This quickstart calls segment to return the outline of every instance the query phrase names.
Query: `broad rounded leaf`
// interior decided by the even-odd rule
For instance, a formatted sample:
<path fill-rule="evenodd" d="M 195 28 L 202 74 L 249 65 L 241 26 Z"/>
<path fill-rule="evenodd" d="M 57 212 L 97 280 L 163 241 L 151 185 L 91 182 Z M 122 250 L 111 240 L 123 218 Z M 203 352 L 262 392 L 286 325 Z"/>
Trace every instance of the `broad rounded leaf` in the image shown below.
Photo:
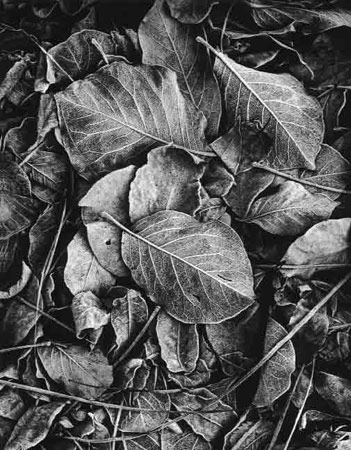
<path fill-rule="evenodd" d="M 76 295 L 81 292 L 86 291 L 92 291 L 96 296 L 104 293 L 115 284 L 115 277 L 100 265 L 98 261 L 92 252 L 86 239 L 82 231 L 79 231 L 74 237 L 67 247 L 68 257 L 64 273 L 65 283 L 73 295 Z"/>
<path fill-rule="evenodd" d="M 89 399 L 94 399 L 100 396 L 103 392 L 109 388 L 113 381 L 112 366 L 109 365 L 107 359 L 98 348 L 92 351 L 82 346 L 73 345 L 69 345 L 64 347 L 55 346 L 47 347 L 39 347 L 38 352 L 40 360 L 46 372 L 51 379 L 57 383 L 62 385 L 67 393 Z"/>
<path fill-rule="evenodd" d="M 199 355 L 199 339 L 198 332 L 195 325 L 184 324 L 178 321 L 163 311 L 159 312 L 157 320 L 156 331 L 161 351 L 161 357 L 165 362 L 169 371 L 177 373 L 178 372 L 183 372 L 187 373 L 195 371 Z"/>
<path fill-rule="evenodd" d="M 163 211 L 136 222 L 132 234 L 123 233 L 122 244 L 122 256 L 136 282 L 145 289 L 152 300 L 163 307 L 172 316 L 183 323 L 217 323 L 235 316 L 254 302 L 253 281 L 251 266 L 241 240 L 234 230 L 218 221 L 214 221 L 201 224 L 186 214 L 173 211 Z"/>
<path fill-rule="evenodd" d="M 305 279 L 311 278 L 313 274 L 319 271 L 341 268 L 351 264 L 350 246 L 351 218 L 343 218 L 341 219 L 332 219 L 317 224 L 308 230 L 305 234 L 294 241 L 290 246 L 282 259 L 283 266 L 280 270 L 285 276 L 290 277 L 296 276 Z"/>
<path fill-rule="evenodd" d="M 274 430 L 274 426 L 273 422 L 261 419 L 256 422 L 250 421 L 248 420 L 239 425 L 235 425 L 233 430 L 226 435 L 223 450 L 256 450 L 264 449 L 270 440 Z"/>
<path fill-rule="evenodd" d="M 321 107 L 316 99 L 307 95 L 301 83 L 289 74 L 275 74 L 262 72 L 246 67 L 235 62 L 224 54 L 218 52 L 214 68 L 224 95 L 224 101 L 230 127 L 241 117 L 248 122 L 259 121 L 264 128 L 265 132 L 272 140 L 272 149 L 268 157 L 269 161 L 276 167 L 283 168 L 294 168 L 298 167 L 314 169 L 316 157 L 319 151 L 324 132 L 323 115 Z"/>
<path fill-rule="evenodd" d="M 350 380 L 328 373 L 319 370 L 315 379 L 315 387 L 318 394 L 330 405 L 334 412 L 340 415 L 351 417 L 351 384 Z"/>
<path fill-rule="evenodd" d="M 132 182 L 129 195 L 130 209 L 130 218 L 133 223 L 156 212 L 164 210 L 173 210 L 182 212 L 193 215 L 201 205 L 200 190 L 200 179 L 204 172 L 204 165 L 197 165 L 189 154 L 181 150 L 168 147 L 153 149 L 148 155 L 148 162 L 137 171 L 135 178 Z"/>
<path fill-rule="evenodd" d="M 161 437 L 162 449 L 167 450 L 211 450 L 211 445 L 201 436 L 191 431 L 186 430 L 179 433 L 172 432 L 169 428 L 165 428 L 162 432 Z"/>
<path fill-rule="evenodd" d="M 167 69 L 143 65 L 133 66 L 121 61 L 103 68 L 81 81 L 74 82 L 64 91 L 55 95 L 58 108 L 60 127 L 63 143 L 74 167 L 80 175 L 89 180 L 93 180 L 110 171 L 127 165 L 154 147 L 171 144 L 182 147 L 190 152 L 201 153 L 206 151 L 204 132 L 206 125 L 206 120 L 202 113 L 197 111 L 191 102 L 183 97 L 178 85 L 175 73 Z"/>
<path fill-rule="evenodd" d="M 221 113 L 221 98 L 217 82 L 212 70 L 210 59 L 206 51 L 196 40 L 198 33 L 192 26 L 184 25 L 170 16 L 168 8 L 164 0 L 157 0 L 154 5 L 148 12 L 140 24 L 138 33 L 143 54 L 142 61 L 146 64 L 163 66 L 176 72 L 180 88 L 184 96 L 188 97 L 197 109 L 203 112 L 208 122 L 206 131 L 207 136 L 217 137 Z"/>
<path fill-rule="evenodd" d="M 56 416 L 63 410 L 65 403 L 56 402 L 52 402 L 41 406 L 30 407 L 23 416 L 19 420 L 13 430 L 4 450 L 26 450 L 36 446 L 46 438 Z"/>
<path fill-rule="evenodd" d="M 240 219 L 247 223 L 255 223 L 270 233 L 282 236 L 294 236 L 302 233 L 312 226 L 321 221 L 329 218 L 336 207 L 338 203 L 321 194 L 312 194 L 300 184 L 293 181 L 287 181 L 279 186 L 279 191 L 267 196 L 263 196 L 258 199 L 252 204 L 245 217 Z"/>
<path fill-rule="evenodd" d="M 289 341 L 283 345 L 261 369 L 260 379 L 254 401 L 255 407 L 265 407 L 270 406 L 289 389 L 291 382 L 291 376 L 295 369 L 295 351 L 292 343 Z M 264 349 L 264 354 L 266 354 L 280 341 L 285 337 L 287 333 L 283 326 L 269 317 L 266 330 Z"/>

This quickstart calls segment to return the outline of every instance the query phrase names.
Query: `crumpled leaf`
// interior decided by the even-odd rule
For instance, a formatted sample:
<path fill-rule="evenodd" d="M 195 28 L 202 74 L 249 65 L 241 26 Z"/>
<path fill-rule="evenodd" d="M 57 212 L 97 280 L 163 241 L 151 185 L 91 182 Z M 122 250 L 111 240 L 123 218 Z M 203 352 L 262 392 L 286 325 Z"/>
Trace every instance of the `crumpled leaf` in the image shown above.
<path fill-rule="evenodd" d="M 206 325 L 206 333 L 210 344 L 218 356 L 224 373 L 229 376 L 238 376 L 243 374 L 254 363 L 254 358 L 258 356 L 259 348 L 257 343 L 260 338 L 260 327 L 261 323 L 259 310 L 256 306 L 249 308 L 236 317 L 217 324 Z"/>
<path fill-rule="evenodd" d="M 214 70 L 218 78 L 224 101 L 229 126 L 233 126 L 240 117 L 249 122 L 259 121 L 264 128 L 266 133 L 272 140 L 272 148 L 268 156 L 270 163 L 278 168 L 294 168 L 298 167 L 310 169 L 314 169 L 316 159 L 323 137 L 324 130 L 322 110 L 317 100 L 306 94 L 301 83 L 289 74 L 277 74 L 262 72 L 240 65 L 220 52 L 216 52 L 216 58 Z"/>
<path fill-rule="evenodd" d="M 279 186 L 278 192 L 269 195 L 260 197 L 251 206 L 245 217 L 240 219 L 247 223 L 254 223 L 262 227 L 265 231 L 282 236 L 294 236 L 302 233 L 315 224 L 323 220 L 329 219 L 333 211 L 338 204 L 322 194 L 310 194 L 306 188 L 300 184 L 293 181 L 287 181 Z"/>
<path fill-rule="evenodd" d="M 168 368 L 172 372 L 183 372 L 187 373 L 192 372 L 195 370 L 199 355 L 199 339 L 198 332 L 195 325 L 184 324 L 178 321 L 163 311 L 160 311 L 157 318 L 156 332 L 161 350 L 161 356 Z"/>
<path fill-rule="evenodd" d="M 151 150 L 148 155 L 148 162 L 143 167 L 139 168 L 131 185 L 129 196 L 130 210 L 130 218 L 132 223 L 159 211 L 166 210 L 173 210 L 182 212 L 193 215 L 201 205 L 200 190 L 200 179 L 204 173 L 205 165 L 197 165 L 189 154 L 181 150 L 170 147 L 162 147 Z"/>
<path fill-rule="evenodd" d="M 67 249 L 68 257 L 64 272 L 64 279 L 67 286 L 73 295 L 76 295 L 81 292 L 90 291 L 99 296 L 107 292 L 107 290 L 115 284 L 115 277 L 101 266 L 92 252 L 86 239 L 82 231 L 78 231 L 68 246 Z"/>
<path fill-rule="evenodd" d="M 350 240 L 351 218 L 342 218 L 340 219 L 332 219 L 318 223 L 311 228 L 302 236 L 296 239 L 290 246 L 282 259 L 283 266 L 280 270 L 284 276 L 291 277 L 296 276 L 305 279 L 310 279 L 315 273 L 320 271 L 340 268 L 350 263 Z"/>
<path fill-rule="evenodd" d="M 227 169 L 225 165 L 221 161 L 216 158 L 212 158 L 209 162 L 207 166 L 203 177 L 201 181 L 204 188 L 211 198 L 222 197 L 226 195 L 230 190 L 235 183 L 234 177 Z"/>
<path fill-rule="evenodd" d="M 17 421 L 24 413 L 26 408 L 24 403 L 19 393 L 14 390 L 10 388 L 5 387 L 0 393 L 0 415 L 1 417 Z"/>
<path fill-rule="evenodd" d="M 111 170 L 125 166 L 154 147 L 171 144 L 199 154 L 205 151 L 204 130 L 207 122 L 202 113 L 197 112 L 191 102 L 183 97 L 178 86 L 175 73 L 163 68 L 140 65 L 132 66 L 124 62 L 115 62 L 82 80 L 72 83 L 69 88 L 55 96 L 57 104 L 63 143 L 73 165 L 80 175 L 89 180 L 93 180 Z M 143 96 L 139 95 L 141 85 L 143 90 Z"/>
<path fill-rule="evenodd" d="M 144 288 L 152 300 L 163 307 L 165 311 L 178 320 L 185 323 L 217 323 L 236 315 L 252 304 L 254 300 L 252 272 L 248 258 L 238 235 L 226 225 L 215 221 L 201 224 L 186 214 L 173 211 L 162 211 L 137 222 L 133 229 L 133 235 L 124 232 L 122 240 L 122 257 L 129 268 L 135 281 Z"/>
<path fill-rule="evenodd" d="M 274 430 L 274 423 L 267 420 L 260 419 L 256 422 L 248 420 L 237 426 L 225 436 L 225 441 L 223 450 L 237 450 L 248 449 L 246 450 L 263 449 L 269 443 Z"/>
<path fill-rule="evenodd" d="M 207 408 L 213 411 L 217 409 L 222 411 L 220 412 L 206 412 L 197 414 L 193 414 L 184 416 L 184 420 L 193 430 L 197 434 L 203 437 L 206 441 L 211 442 L 219 436 L 223 428 L 232 422 L 235 417 L 233 410 L 215 395 L 205 388 L 198 388 L 188 392 L 183 392 L 172 395 L 172 402 L 177 410 L 181 410 L 185 409 L 189 410 L 203 410 Z"/>
<path fill-rule="evenodd" d="M 0 300 L 9 299 L 17 295 L 22 292 L 23 289 L 25 288 L 31 277 L 32 273 L 31 269 L 23 262 L 22 263 L 22 270 L 20 278 L 18 279 L 14 285 L 12 285 L 5 290 L 0 291 Z"/>
<path fill-rule="evenodd" d="M 95 71 L 103 60 L 103 53 L 108 58 L 109 55 L 116 55 L 118 52 L 118 48 L 111 35 L 97 30 L 86 30 L 86 29 L 73 34 L 66 40 L 49 49 L 46 60 L 47 64 L 47 79 L 50 84 L 56 84 L 75 80 L 82 78 L 86 75 Z M 93 42 L 98 43 L 95 46 Z"/>
<path fill-rule="evenodd" d="M 4 448 L 4 450 L 26 450 L 34 447 L 44 440 L 49 432 L 54 420 L 63 409 L 66 403 L 58 402 L 51 402 L 40 406 L 34 406 L 29 408 L 26 412 L 19 420 L 13 430 L 7 443 Z"/>
<path fill-rule="evenodd" d="M 180 21 L 184 23 L 195 24 L 200 22 L 206 18 L 210 12 L 214 3 L 217 3 L 213 0 L 166 0 L 169 6 L 173 17 Z"/>
<path fill-rule="evenodd" d="M 76 331 L 77 338 L 82 339 L 87 338 L 92 344 L 96 344 L 103 330 L 103 327 L 109 323 L 110 315 L 105 309 L 100 299 L 90 291 L 78 293 L 73 299 L 71 307 Z"/>
<path fill-rule="evenodd" d="M 114 298 L 111 313 L 111 324 L 115 332 L 117 348 L 118 353 L 123 352 L 134 340 L 148 320 L 148 307 L 146 302 L 140 293 L 132 289 L 120 288 L 121 290 L 120 295 Z"/>
<path fill-rule="evenodd" d="M 45 371 L 51 379 L 57 383 L 62 385 L 67 393 L 89 399 L 94 399 L 100 396 L 103 392 L 109 388 L 113 381 L 112 368 L 108 363 L 107 359 L 103 354 L 100 349 L 96 348 L 90 352 L 86 347 L 71 344 L 63 347 L 58 346 L 42 347 L 38 347 L 38 355 Z"/>
<path fill-rule="evenodd" d="M 1 211 L 0 220 L 0 239 L 6 239 L 24 230 L 30 226 L 35 218 L 36 212 L 31 198 L 30 183 L 28 178 L 24 171 L 15 163 L 7 160 L 2 157 L 0 161 L 0 207 Z"/>
<path fill-rule="evenodd" d="M 218 367 L 216 355 L 209 346 L 203 335 L 199 334 L 199 356 L 197 362 L 196 367 L 194 371 L 190 373 L 176 373 L 168 372 L 168 377 L 179 386 L 183 389 L 191 389 L 199 387 L 203 387 L 207 385 L 210 381 L 211 377 L 215 372 Z"/>
<path fill-rule="evenodd" d="M 124 432 L 150 432 L 165 422 L 168 418 L 171 404 L 168 393 L 152 392 L 158 389 L 164 390 L 166 385 L 158 370 L 154 367 L 143 364 L 141 368 L 142 375 L 144 379 L 144 385 L 140 388 L 147 391 L 132 393 L 129 394 L 129 400 L 128 404 L 143 409 L 149 409 L 152 411 L 122 411 L 119 429 Z"/>
<path fill-rule="evenodd" d="M 189 430 L 184 431 L 182 430 L 178 433 L 173 432 L 166 428 L 167 429 L 162 430 L 161 438 L 162 448 L 165 450 L 192 450 L 190 449 L 199 450 L 211 450 L 211 445 L 201 436 Z"/>
<path fill-rule="evenodd" d="M 328 373 L 321 371 L 317 371 L 315 375 L 315 388 L 317 392 L 330 406 L 335 413 L 344 416 L 351 416 L 350 397 L 351 399 L 351 384 L 350 380 Z"/>
<path fill-rule="evenodd" d="M 292 343 L 289 341 L 283 345 L 261 369 L 260 379 L 253 403 L 258 407 L 264 407 L 269 406 L 289 389 L 291 382 L 291 376 L 295 369 L 295 351 Z M 268 318 L 267 326 L 266 330 L 264 348 L 264 354 L 266 354 L 280 341 L 285 337 L 287 333 L 283 326 L 271 318 Z"/>
<path fill-rule="evenodd" d="M 171 17 L 165 0 L 157 0 L 142 21 L 138 32 L 143 55 L 142 60 L 144 64 L 157 65 L 176 71 L 181 92 L 188 97 L 197 109 L 203 112 L 208 122 L 206 133 L 209 137 L 216 137 L 218 133 L 219 123 L 221 115 L 221 98 L 217 82 L 213 73 L 209 56 L 206 51 L 195 39 L 199 32 L 191 26 L 185 25 Z"/>

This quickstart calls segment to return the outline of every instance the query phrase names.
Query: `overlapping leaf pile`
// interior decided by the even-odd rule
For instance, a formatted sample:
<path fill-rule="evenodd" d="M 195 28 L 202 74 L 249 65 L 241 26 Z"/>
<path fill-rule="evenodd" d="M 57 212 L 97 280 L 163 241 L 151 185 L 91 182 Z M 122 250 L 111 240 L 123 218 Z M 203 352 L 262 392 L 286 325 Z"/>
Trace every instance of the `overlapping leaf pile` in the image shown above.
<path fill-rule="evenodd" d="M 2 133 L 0 163 L 0 448 L 9 449 L 211 449 L 240 450 L 345 449 L 351 447 L 350 260 L 350 106 L 351 54 L 341 41 L 351 34 L 351 13 L 340 2 L 304 1 L 297 2 L 255 1 L 156 0 L 147 5 L 129 4 L 125 27 L 115 27 L 127 6 L 53 0 L 45 2 L 2 2 L 0 37 L 0 128 Z"/>

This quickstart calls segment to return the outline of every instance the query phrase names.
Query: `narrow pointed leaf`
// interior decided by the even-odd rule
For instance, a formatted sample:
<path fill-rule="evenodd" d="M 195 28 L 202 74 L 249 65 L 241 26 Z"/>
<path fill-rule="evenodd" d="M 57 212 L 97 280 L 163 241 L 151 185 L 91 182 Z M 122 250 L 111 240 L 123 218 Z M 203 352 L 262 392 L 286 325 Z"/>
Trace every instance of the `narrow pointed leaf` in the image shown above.
<path fill-rule="evenodd" d="M 145 289 L 152 300 L 163 307 L 172 316 L 183 323 L 217 323 L 238 314 L 252 304 L 254 300 L 252 270 L 241 240 L 234 230 L 220 222 L 215 221 L 201 224 L 186 214 L 173 211 L 163 211 L 141 220 L 135 224 L 132 235 L 125 232 L 122 241 L 122 255 L 136 282 Z"/>
<path fill-rule="evenodd" d="M 269 406 L 289 389 L 291 382 L 291 376 L 295 369 L 295 351 L 292 343 L 289 340 L 262 368 L 259 383 L 254 400 L 254 404 L 258 407 L 265 407 Z M 274 346 L 286 336 L 287 332 L 280 324 L 273 319 L 269 317 L 266 331 L 264 349 L 264 354 L 268 353 Z"/>

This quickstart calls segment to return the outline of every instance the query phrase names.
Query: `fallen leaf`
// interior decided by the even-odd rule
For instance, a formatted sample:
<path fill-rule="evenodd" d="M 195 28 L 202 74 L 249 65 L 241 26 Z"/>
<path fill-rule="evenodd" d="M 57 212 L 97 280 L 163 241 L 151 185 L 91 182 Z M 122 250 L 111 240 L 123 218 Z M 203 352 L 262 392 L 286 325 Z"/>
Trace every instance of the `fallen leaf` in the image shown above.
<path fill-rule="evenodd" d="M 341 219 L 332 219 L 318 223 L 311 228 L 302 236 L 296 239 L 290 246 L 282 259 L 283 266 L 280 270 L 284 276 L 291 277 L 296 276 L 305 279 L 310 279 L 315 273 L 320 271 L 341 268 L 350 263 L 350 240 L 351 218 L 343 218 Z"/>
<path fill-rule="evenodd" d="M 201 436 L 191 431 L 183 431 L 178 434 L 173 432 L 166 428 L 162 431 L 161 438 L 162 448 L 166 450 L 188 450 L 192 449 L 201 450 L 211 450 L 211 445 Z"/>
<path fill-rule="evenodd" d="M 351 416 L 350 400 L 351 396 L 351 384 L 350 380 L 328 373 L 319 370 L 315 375 L 315 388 L 317 392 L 322 398 L 323 400 L 327 402 L 335 413 L 344 416 Z"/>
<path fill-rule="evenodd" d="M 7 239 L 0 239 L 0 273 L 7 273 L 15 261 L 16 254 L 19 248 L 20 242 L 19 238 L 16 234 Z"/>
<path fill-rule="evenodd" d="M 120 355 L 130 344 L 132 344 L 136 337 L 148 320 L 148 307 L 146 302 L 140 293 L 134 290 L 124 288 L 120 294 L 114 298 L 111 313 L 111 324 L 114 330 L 116 337 L 117 350 Z"/>
<path fill-rule="evenodd" d="M 37 349 L 39 357 L 44 369 L 49 377 L 56 383 L 61 384 L 67 393 L 89 399 L 95 399 L 111 386 L 113 381 L 112 368 L 108 363 L 107 359 L 100 350 L 96 348 L 92 351 L 83 346 L 71 345 L 73 344 L 62 347 L 58 346 L 44 347 L 40 347 Z"/>
<path fill-rule="evenodd" d="M 79 293 L 73 298 L 71 307 L 76 331 L 77 339 L 83 339 L 85 338 L 95 346 L 103 330 L 103 327 L 109 323 L 110 316 L 105 309 L 102 302 L 93 293 L 88 291 Z"/>
<path fill-rule="evenodd" d="M 30 226 L 34 220 L 37 213 L 32 202 L 29 179 L 25 173 L 15 162 L 7 161 L 2 158 L 0 161 L 0 205 L 1 209 L 0 226 L 0 239 L 6 239 L 24 230 Z"/>
<path fill-rule="evenodd" d="M 30 279 L 32 275 L 32 272 L 30 268 L 23 262 L 22 263 L 22 270 L 20 278 L 16 281 L 16 283 L 10 286 L 5 290 L 0 291 L 0 300 L 9 299 L 16 296 L 17 295 L 22 292 L 22 291 L 26 286 Z"/>
<path fill-rule="evenodd" d="M 272 140 L 273 146 L 268 156 L 269 161 L 277 168 L 293 168 L 300 167 L 314 170 L 315 162 L 323 137 L 324 130 L 322 110 L 317 100 L 307 95 L 301 83 L 290 75 L 262 72 L 240 65 L 222 53 L 216 52 L 216 59 L 214 69 L 219 81 L 221 91 L 224 97 L 224 103 L 228 119 L 228 125 L 232 126 L 240 117 L 249 122 L 259 121 L 264 128 L 265 132 Z"/>
<path fill-rule="evenodd" d="M 173 145 L 195 154 L 207 154 L 204 136 L 206 121 L 202 113 L 197 112 L 191 102 L 183 97 L 178 86 L 175 73 L 167 69 L 142 65 L 132 66 L 124 62 L 116 62 L 81 80 L 72 83 L 69 88 L 55 96 L 57 104 L 61 131 L 64 146 L 74 167 L 80 175 L 89 180 L 95 179 L 114 169 L 127 165 L 153 148 L 162 145 Z M 138 95 L 142 86 L 143 96 Z"/>
<path fill-rule="evenodd" d="M 1 417 L 17 421 L 24 413 L 26 409 L 25 405 L 19 393 L 14 390 L 10 388 L 4 388 L 0 393 L 0 415 Z"/>
<path fill-rule="evenodd" d="M 26 450 L 36 446 L 46 438 L 54 421 L 58 414 L 60 414 L 66 404 L 59 402 L 52 402 L 41 406 L 30 407 L 23 416 L 19 419 L 12 432 L 9 439 L 4 448 L 4 450 Z"/>
<path fill-rule="evenodd" d="M 287 181 L 278 187 L 278 192 L 258 198 L 251 206 L 246 215 L 242 220 L 247 223 L 254 223 L 260 226 L 269 233 L 284 236 L 293 236 L 304 233 L 309 228 L 317 223 L 329 218 L 336 207 L 338 203 L 321 194 L 312 194 L 300 184 L 293 181 Z"/>
<path fill-rule="evenodd" d="M 139 221 L 135 224 L 132 235 L 124 232 L 122 240 L 122 257 L 129 268 L 135 281 L 144 288 L 154 302 L 164 307 L 166 312 L 183 323 L 217 323 L 236 315 L 252 304 L 254 300 L 252 272 L 250 264 L 239 236 L 227 226 L 217 221 L 200 224 L 194 219 L 186 214 L 173 211 L 162 211 Z"/>
<path fill-rule="evenodd" d="M 82 231 L 79 231 L 68 245 L 67 249 L 68 257 L 64 272 L 65 283 L 73 295 L 77 295 L 79 292 L 90 291 L 98 296 L 107 292 L 107 290 L 115 284 L 115 277 L 101 266 L 92 252 L 86 239 Z"/>
<path fill-rule="evenodd" d="M 172 16 L 181 22 L 185 23 L 194 24 L 198 23 L 202 21 L 207 17 L 216 1 L 213 0 L 166 0 L 170 8 Z"/>
<path fill-rule="evenodd" d="M 188 392 L 177 393 L 172 395 L 172 402 L 177 410 L 186 410 L 199 411 L 208 409 L 212 411 L 219 410 L 221 412 L 200 412 L 197 414 L 185 415 L 184 420 L 193 430 L 197 434 L 203 437 L 206 441 L 210 442 L 216 439 L 222 431 L 223 427 L 227 426 L 235 419 L 235 415 L 233 411 L 230 407 L 220 400 L 206 388 L 198 388 Z"/>
<path fill-rule="evenodd" d="M 207 120 L 206 134 L 210 137 L 217 137 L 222 110 L 221 105 L 221 98 L 216 78 L 213 73 L 209 56 L 206 51 L 196 40 L 198 32 L 194 27 L 183 24 L 170 16 L 165 0 L 157 0 L 141 22 L 138 33 L 143 54 L 142 60 L 144 64 L 157 65 L 167 68 L 176 72 L 181 92 L 188 97 L 197 109 L 203 112 Z"/>
<path fill-rule="evenodd" d="M 261 369 L 260 379 L 253 403 L 258 407 L 266 407 L 270 406 L 290 388 L 291 380 L 291 376 L 295 369 L 295 351 L 292 343 L 289 341 L 283 345 Z M 275 345 L 285 337 L 287 333 L 283 326 L 270 317 L 267 324 L 264 345 L 264 355 L 268 353 Z"/>
<path fill-rule="evenodd" d="M 193 215 L 200 206 L 200 181 L 205 169 L 204 165 L 197 165 L 189 154 L 181 150 L 170 147 L 162 147 L 151 150 L 148 155 L 148 160 L 147 164 L 137 170 L 134 180 L 132 181 L 129 195 L 130 211 L 130 218 L 132 223 L 159 211 L 166 210 L 173 210 L 182 212 Z"/>
<path fill-rule="evenodd" d="M 228 194 L 233 185 L 235 185 L 235 180 L 233 175 L 229 172 L 224 164 L 219 160 L 214 158 L 209 161 L 201 181 L 204 188 L 211 198 L 222 197 Z"/>
<path fill-rule="evenodd" d="M 258 355 L 259 349 L 257 342 L 260 338 L 260 328 L 261 322 L 259 309 L 255 306 L 244 311 L 236 317 L 217 324 L 206 325 L 206 333 L 210 344 L 215 352 L 218 356 L 223 372 L 229 376 L 239 376 L 249 369 Z"/>
<path fill-rule="evenodd" d="M 29 231 L 29 241 L 28 260 L 31 268 L 36 275 L 40 278 L 52 245 L 60 224 L 61 214 L 61 208 L 59 204 L 54 204 L 48 206 L 41 214 Z"/>
<path fill-rule="evenodd" d="M 184 324 L 178 321 L 163 311 L 160 311 L 157 318 L 156 332 L 161 350 L 161 357 L 165 362 L 169 371 L 177 373 L 178 372 L 183 372 L 187 373 L 192 372 L 195 370 L 199 354 L 199 339 L 198 332 L 195 325 Z"/>
<path fill-rule="evenodd" d="M 225 436 L 225 441 L 223 450 L 264 449 L 269 442 L 273 434 L 274 428 L 273 422 L 261 419 L 256 422 L 247 420 L 237 426 Z"/>

